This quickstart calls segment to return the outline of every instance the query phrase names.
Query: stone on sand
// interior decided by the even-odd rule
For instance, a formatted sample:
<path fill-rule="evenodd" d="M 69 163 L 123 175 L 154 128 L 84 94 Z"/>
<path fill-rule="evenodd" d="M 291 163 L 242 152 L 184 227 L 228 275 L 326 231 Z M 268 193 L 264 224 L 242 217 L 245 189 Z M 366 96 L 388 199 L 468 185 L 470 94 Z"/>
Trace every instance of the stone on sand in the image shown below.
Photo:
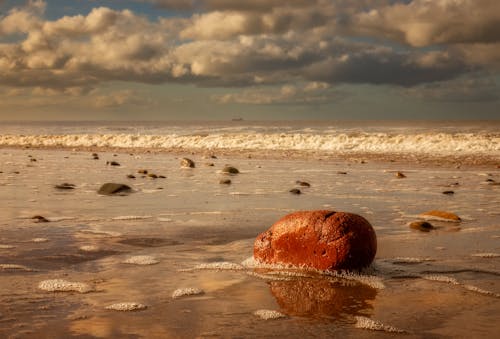
<path fill-rule="evenodd" d="M 352 213 L 319 210 L 317 211 L 301 211 L 289 214 L 278 221 L 267 230 L 259 235 L 254 244 L 254 256 L 256 260 L 268 264 L 282 264 L 321 270 L 359 269 L 370 265 L 376 255 L 377 243 L 375 231 L 367 220 L 360 216 Z"/>
<path fill-rule="evenodd" d="M 409 225 L 410 228 L 418 230 L 424 232 L 428 232 L 436 228 L 430 223 L 425 221 L 414 221 L 416 222 L 411 222 Z"/>
<path fill-rule="evenodd" d="M 228 165 L 227 165 L 222 169 L 222 173 L 227 174 L 238 174 L 239 172 L 240 171 L 236 168 L 232 166 Z"/>
<path fill-rule="evenodd" d="M 131 187 L 127 186 L 129 185 L 114 183 L 106 183 L 102 185 L 98 191 L 98 194 L 105 195 L 110 195 L 129 192 L 131 191 Z"/>
<path fill-rule="evenodd" d="M 76 186 L 73 184 L 67 183 L 64 183 L 60 184 L 53 186 L 57 189 L 66 190 L 70 190 L 75 189 Z"/>
<path fill-rule="evenodd" d="M 289 192 L 296 195 L 300 195 L 301 193 L 300 189 L 299 189 L 293 188 L 295 189 L 291 189 Z"/>
<path fill-rule="evenodd" d="M 180 163 L 182 168 L 195 168 L 195 164 L 194 161 L 188 158 L 182 158 Z"/>

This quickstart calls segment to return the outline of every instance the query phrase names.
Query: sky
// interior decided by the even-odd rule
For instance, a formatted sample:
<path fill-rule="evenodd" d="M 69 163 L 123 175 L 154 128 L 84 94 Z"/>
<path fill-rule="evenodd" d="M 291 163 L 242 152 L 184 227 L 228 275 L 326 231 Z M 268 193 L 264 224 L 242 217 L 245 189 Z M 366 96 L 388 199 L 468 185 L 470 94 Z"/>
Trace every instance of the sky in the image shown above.
<path fill-rule="evenodd" d="M 46 0 L 0 0 L 0 120 L 221 120 L 239 118 L 250 120 L 370 119 L 500 119 L 500 0 L 137 0 Z"/>

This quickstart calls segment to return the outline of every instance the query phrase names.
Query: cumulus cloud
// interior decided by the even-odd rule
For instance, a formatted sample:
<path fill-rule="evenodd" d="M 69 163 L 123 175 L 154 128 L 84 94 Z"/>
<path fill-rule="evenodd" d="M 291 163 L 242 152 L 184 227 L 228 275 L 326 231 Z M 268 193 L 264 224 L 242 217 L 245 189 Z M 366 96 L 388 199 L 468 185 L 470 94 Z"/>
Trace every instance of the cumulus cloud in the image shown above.
<path fill-rule="evenodd" d="M 374 8 L 369 11 L 356 14 L 353 18 L 353 29 L 357 29 L 363 34 L 383 36 L 391 40 L 397 40 L 418 47 L 436 44 L 465 43 L 483 43 L 500 42 L 500 2 L 496 0 L 414 0 L 407 3 L 401 2 L 379 8 Z"/>
<path fill-rule="evenodd" d="M 331 85 L 346 83 L 363 83 L 410 87 L 432 83 L 445 83 L 469 73 L 500 68 L 500 50 L 498 1 L 482 0 L 480 6 L 471 0 L 415 0 L 411 1 L 385 0 L 364 0 L 355 2 L 346 0 L 237 1 L 229 0 L 136 0 L 153 2 L 158 6 L 189 11 L 190 15 L 152 19 L 127 9 L 119 10 L 98 6 L 85 15 L 64 16 L 53 20 L 44 17 L 45 1 L 31 0 L 25 6 L 10 9 L 0 19 L 0 57 L 0 85 L 36 90 L 41 95 L 87 95 L 104 83 L 122 81 L 156 84 L 170 82 L 195 84 L 199 86 L 248 87 L 242 91 L 215 98 L 219 103 L 314 103 L 331 100 L 336 95 Z M 100 107 L 133 104 L 134 93 L 119 92 L 112 95 L 102 94 L 95 101 Z M 329 84 L 326 88 L 308 90 L 306 84 Z M 369 37 L 371 42 L 359 42 L 358 36 Z M 419 47 L 440 44 L 430 51 Z"/>

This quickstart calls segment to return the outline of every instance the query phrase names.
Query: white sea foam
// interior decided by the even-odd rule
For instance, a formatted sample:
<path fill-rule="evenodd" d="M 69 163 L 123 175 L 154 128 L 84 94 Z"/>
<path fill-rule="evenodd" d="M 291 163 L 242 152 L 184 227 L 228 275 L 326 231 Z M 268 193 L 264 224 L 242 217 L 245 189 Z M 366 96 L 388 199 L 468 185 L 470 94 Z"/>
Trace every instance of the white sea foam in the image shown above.
<path fill-rule="evenodd" d="M 196 288 L 178 288 L 180 289 L 176 289 L 172 294 L 172 298 L 174 298 L 174 299 L 186 296 L 199 295 L 204 294 L 204 292 L 202 289 Z"/>
<path fill-rule="evenodd" d="M 256 316 L 264 320 L 267 320 L 284 318 L 287 316 L 277 311 L 273 310 L 261 309 L 263 310 L 258 310 L 253 313 Z"/>
<path fill-rule="evenodd" d="M 35 135 L 0 135 L 0 145 L 14 146 L 19 145 L 66 147 L 113 147 L 136 148 L 175 148 L 198 149 L 241 149 L 264 150 L 309 150 L 346 153 L 364 152 L 373 153 L 390 153 L 435 154 L 446 155 L 459 153 L 469 155 L 486 154 L 495 156 L 500 155 L 500 135 L 493 133 L 427 133 L 405 134 L 375 133 L 347 133 L 315 134 L 303 133 L 212 133 L 200 135 L 180 135 L 176 134 L 158 135 L 110 134 Z"/>
<path fill-rule="evenodd" d="M 126 260 L 122 262 L 126 264 L 143 265 L 152 265 L 160 263 L 157 259 L 151 256 L 144 255 L 140 255 L 138 256 L 133 256 L 126 259 Z"/>
<path fill-rule="evenodd" d="M 88 284 L 79 282 L 72 282 L 60 279 L 56 279 L 52 280 L 45 280 L 39 283 L 38 288 L 45 291 L 54 292 L 70 292 L 72 291 L 82 293 L 86 293 L 94 291 L 93 287 Z"/>
<path fill-rule="evenodd" d="M 110 310 L 121 311 L 137 311 L 146 309 L 147 307 L 146 305 L 134 302 L 120 302 L 122 303 L 118 303 L 107 306 L 106 309 Z"/>
<path fill-rule="evenodd" d="M 355 327 L 358 328 L 372 330 L 377 331 L 381 331 L 395 333 L 404 333 L 405 331 L 392 326 L 386 325 L 377 321 L 375 321 L 369 318 L 360 316 L 355 316 L 356 322 Z"/>
<path fill-rule="evenodd" d="M 455 285 L 459 285 L 459 282 L 454 278 L 446 276 L 440 275 L 426 275 L 422 277 L 422 278 L 426 280 L 449 283 Z"/>

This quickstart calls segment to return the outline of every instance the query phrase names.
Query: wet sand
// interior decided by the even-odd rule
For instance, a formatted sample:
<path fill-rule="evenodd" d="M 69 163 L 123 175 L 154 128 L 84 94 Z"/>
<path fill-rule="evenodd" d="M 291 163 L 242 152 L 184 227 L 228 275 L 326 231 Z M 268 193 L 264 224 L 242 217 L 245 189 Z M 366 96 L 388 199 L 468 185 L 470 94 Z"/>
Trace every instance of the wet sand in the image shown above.
<path fill-rule="evenodd" d="M 387 159 L 303 158 L 298 156 L 288 159 L 270 154 L 216 153 L 217 159 L 203 158 L 203 154 L 99 152 L 99 160 L 94 160 L 89 152 L 65 150 L 1 149 L 0 154 L 0 191 L 3 207 L 0 213 L 0 337 L 28 338 L 81 337 L 207 338 L 250 337 L 391 337 L 396 334 L 410 338 L 493 337 L 500 331 L 497 319 L 500 308 L 500 194 L 500 172 L 493 161 L 457 167 L 457 163 L 391 161 Z M 372 223 L 378 236 L 378 253 L 372 267 L 355 275 L 323 274 L 286 269 L 254 267 L 251 260 L 254 238 L 284 215 L 294 210 L 329 209 L 360 214 Z M 418 214 L 433 209 L 455 212 L 463 222 L 430 221 L 437 227 L 428 233 L 410 229 L 407 223 L 421 219 Z M 39 288 L 40 282 L 55 279 L 91 286 L 89 293 L 75 291 L 51 292 Z M 102 196 L 95 193 L 105 181 L 130 185 L 134 192 L 124 196 Z M 237 167 L 241 173 L 230 177 L 232 185 L 220 185 L 219 180 L 227 177 L 219 172 L 226 163 Z M 125 302 L 145 305 L 145 310 L 117 311 L 106 307 Z M 173 298 L 173 292 L 183 288 L 199 289 L 204 293 Z M 181 156 L 188 156 L 196 162 L 195 169 L 180 169 Z M 285 316 L 275 319 L 262 319 L 258 310 L 276 311 Z M 289 194 L 297 180 L 307 181 L 312 187 L 300 187 L 301 195 Z M 140 168 L 167 177 L 154 179 L 137 173 Z M 73 183 L 76 189 L 60 190 L 53 187 L 62 183 Z M 36 222 L 35 215 L 44 216 L 49 222 Z M 117 161 L 121 166 L 107 166 L 106 161 Z M 402 171 L 407 178 L 397 178 L 396 171 Z M 454 195 L 441 194 L 446 190 L 454 190 Z"/>

